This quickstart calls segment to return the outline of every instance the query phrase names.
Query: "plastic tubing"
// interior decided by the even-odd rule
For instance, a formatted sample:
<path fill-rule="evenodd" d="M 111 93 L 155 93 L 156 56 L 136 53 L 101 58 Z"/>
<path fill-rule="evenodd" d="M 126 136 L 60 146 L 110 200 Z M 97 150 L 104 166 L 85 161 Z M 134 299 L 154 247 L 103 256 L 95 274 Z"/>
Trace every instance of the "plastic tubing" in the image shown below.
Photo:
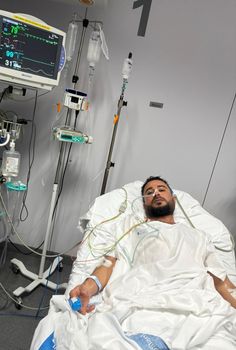
<path fill-rule="evenodd" d="M 7 133 L 6 140 L 2 143 L 0 143 L 0 147 L 4 146 L 9 142 L 10 138 L 10 134 Z"/>

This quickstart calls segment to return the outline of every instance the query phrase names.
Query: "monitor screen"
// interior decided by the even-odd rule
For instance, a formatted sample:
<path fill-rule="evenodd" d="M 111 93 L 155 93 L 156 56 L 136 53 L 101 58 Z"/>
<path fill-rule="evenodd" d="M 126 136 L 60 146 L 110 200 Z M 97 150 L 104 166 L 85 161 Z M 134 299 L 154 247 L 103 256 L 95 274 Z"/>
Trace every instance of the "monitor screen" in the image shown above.
<path fill-rule="evenodd" d="M 0 79 L 2 78 L 1 73 L 1 67 L 3 72 L 7 75 L 25 80 L 33 83 L 37 83 L 37 81 L 42 84 L 57 85 L 58 81 L 58 75 L 62 67 L 63 61 L 62 53 L 64 36 L 58 30 L 56 31 L 51 27 L 25 18 L 21 18 L 20 15 L 9 16 L 2 15 L 0 11 Z"/>

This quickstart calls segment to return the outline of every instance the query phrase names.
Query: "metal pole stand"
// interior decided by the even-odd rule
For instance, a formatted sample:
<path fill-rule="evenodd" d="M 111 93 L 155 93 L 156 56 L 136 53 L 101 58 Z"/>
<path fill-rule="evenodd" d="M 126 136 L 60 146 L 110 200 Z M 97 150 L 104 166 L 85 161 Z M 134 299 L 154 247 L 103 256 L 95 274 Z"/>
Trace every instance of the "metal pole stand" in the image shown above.
<path fill-rule="evenodd" d="M 43 248 L 41 258 L 39 271 L 38 275 L 28 270 L 23 263 L 19 260 L 15 258 L 11 259 L 12 271 L 15 273 L 19 273 L 30 279 L 34 281 L 25 287 L 18 287 L 13 293 L 17 300 L 16 304 L 17 308 L 21 308 L 22 301 L 20 297 L 24 292 L 31 293 L 34 289 L 40 285 L 43 285 L 53 290 L 66 289 L 68 283 L 64 283 L 59 285 L 55 283 L 48 281 L 48 277 L 53 274 L 57 267 L 57 265 L 60 272 L 63 266 L 62 263 L 63 258 L 60 256 L 54 258 L 53 262 L 44 273 L 45 261 L 46 261 L 48 245 L 51 234 L 55 205 L 57 200 L 58 186 L 61 175 L 62 165 L 65 154 L 65 145 L 66 144 L 62 143 L 59 156 L 56 173 L 51 200 L 50 208 Z"/>
<path fill-rule="evenodd" d="M 132 53 L 129 53 L 128 57 L 124 62 L 122 72 L 123 78 L 123 82 L 122 89 L 119 101 L 118 102 L 118 108 L 117 113 L 116 115 L 115 113 L 113 125 L 114 123 L 112 137 L 109 150 L 108 155 L 105 171 L 103 179 L 101 191 L 100 195 L 103 195 L 105 192 L 108 178 L 109 174 L 110 168 L 115 166 L 115 163 L 111 161 L 114 145 L 118 126 L 121 110 L 123 106 L 127 106 L 127 101 L 124 101 L 124 94 L 128 80 L 129 75 L 131 71 L 132 65 Z"/>
<path fill-rule="evenodd" d="M 104 194 L 106 189 L 107 182 L 109 174 L 110 168 L 115 166 L 115 163 L 111 161 L 114 146 L 117 130 L 119 121 L 121 110 L 121 109 L 123 106 L 127 106 L 127 102 L 123 100 L 123 95 L 122 93 L 118 102 L 118 108 L 117 113 L 114 117 L 113 125 L 114 123 L 112 137 L 109 150 L 106 166 L 104 175 L 103 180 L 101 191 L 100 195 Z"/>
<path fill-rule="evenodd" d="M 49 240 L 51 238 L 52 226 L 54 218 L 56 204 L 59 185 L 60 185 L 62 180 L 64 167 L 67 143 L 62 142 L 58 159 L 57 168 L 53 188 L 48 219 L 46 232 L 43 247 L 40 264 L 39 270 L 38 274 L 33 273 L 26 268 L 22 262 L 15 258 L 11 260 L 12 268 L 13 272 L 17 273 L 21 272 L 21 274 L 30 279 L 34 281 L 25 287 L 18 287 L 13 293 L 17 300 L 16 307 L 21 308 L 22 301 L 20 297 L 25 292 L 29 293 L 33 291 L 38 285 L 43 285 L 53 290 L 66 289 L 68 283 L 64 283 L 59 285 L 55 283 L 48 281 L 48 277 L 53 274 L 57 267 L 61 271 L 63 267 L 62 262 L 63 258 L 60 256 L 55 257 L 52 263 L 48 269 L 44 272 L 45 265 Z M 68 110 L 69 115 L 68 119 L 70 123 L 72 110 L 70 109 Z"/>

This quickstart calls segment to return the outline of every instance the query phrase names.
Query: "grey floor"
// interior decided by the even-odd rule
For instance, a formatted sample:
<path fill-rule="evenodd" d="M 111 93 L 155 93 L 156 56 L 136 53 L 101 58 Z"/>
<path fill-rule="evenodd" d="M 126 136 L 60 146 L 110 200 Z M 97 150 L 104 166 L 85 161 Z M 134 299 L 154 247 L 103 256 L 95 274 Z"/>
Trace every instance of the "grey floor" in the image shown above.
<path fill-rule="evenodd" d="M 49 289 L 42 286 L 40 286 L 31 293 L 27 295 L 22 295 L 22 303 L 32 309 L 28 309 L 23 306 L 20 310 L 16 308 L 15 303 L 6 295 L 1 286 L 0 291 L 0 350 L 29 350 L 34 331 L 39 322 L 47 313 L 47 309 L 51 296 L 55 293 Z M 14 290 L 20 286 L 24 287 L 30 283 L 30 280 L 18 273 L 17 274 L 12 271 L 10 259 L 17 258 L 23 262 L 27 269 L 37 274 L 39 269 L 40 261 L 40 257 L 34 254 L 26 255 L 18 251 L 17 248 L 28 254 L 24 248 L 20 246 L 14 247 L 12 244 L 8 243 L 6 253 L 6 258 L 5 263 L 0 266 L 0 282 L 11 296 Z M 58 284 L 67 282 L 71 269 L 73 261 L 70 257 L 63 257 L 63 268 L 61 272 L 57 269 L 49 279 L 50 280 Z M 50 265 L 51 261 L 47 258 L 45 269 Z M 0 245 L 0 256 L 3 251 L 3 242 Z M 60 290 L 57 294 L 63 294 L 64 290 Z"/>

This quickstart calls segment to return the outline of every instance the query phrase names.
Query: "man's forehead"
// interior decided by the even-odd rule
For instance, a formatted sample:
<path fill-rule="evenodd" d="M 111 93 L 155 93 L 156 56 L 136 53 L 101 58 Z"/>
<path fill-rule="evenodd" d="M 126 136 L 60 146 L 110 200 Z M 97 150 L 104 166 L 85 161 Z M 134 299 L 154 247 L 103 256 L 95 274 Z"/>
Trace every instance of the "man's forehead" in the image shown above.
<path fill-rule="evenodd" d="M 145 185 L 144 190 L 147 190 L 148 188 L 157 187 L 163 187 L 168 188 L 167 184 L 161 180 L 152 180 L 150 181 Z"/>

